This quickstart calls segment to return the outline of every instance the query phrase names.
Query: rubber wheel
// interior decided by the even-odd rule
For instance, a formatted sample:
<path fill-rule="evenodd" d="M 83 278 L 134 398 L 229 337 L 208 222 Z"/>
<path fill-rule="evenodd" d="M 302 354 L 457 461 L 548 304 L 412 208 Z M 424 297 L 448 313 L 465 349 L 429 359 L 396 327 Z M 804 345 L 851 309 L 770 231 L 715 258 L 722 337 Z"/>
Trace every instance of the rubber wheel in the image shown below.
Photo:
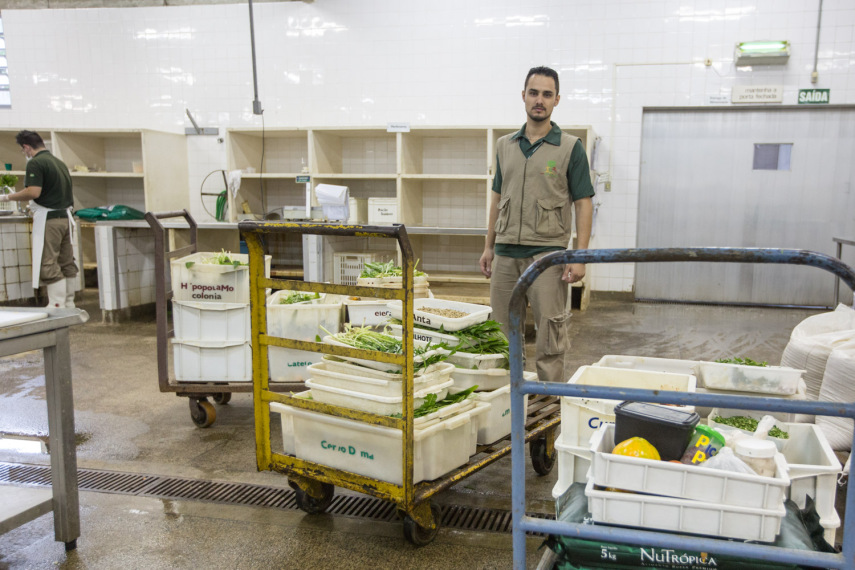
<path fill-rule="evenodd" d="M 229 403 L 233 395 L 229 392 L 221 392 L 213 395 L 213 399 L 216 404 L 220 405 L 224 405 Z"/>
<path fill-rule="evenodd" d="M 334 497 L 334 485 L 326 483 L 321 483 L 322 487 L 323 497 L 319 499 L 313 497 L 298 487 L 294 486 L 296 497 L 296 501 L 299 508 L 308 514 L 319 514 L 325 512 L 331 503 Z"/>
<path fill-rule="evenodd" d="M 549 474 L 555 465 L 556 455 L 554 448 L 549 451 L 546 439 L 537 439 L 530 442 L 530 452 L 533 469 L 542 476 Z"/>
<path fill-rule="evenodd" d="M 191 419 L 196 426 L 202 428 L 206 428 L 212 425 L 216 419 L 216 409 L 211 403 L 206 400 L 196 400 L 191 398 L 189 401 Z"/>
<path fill-rule="evenodd" d="M 432 516 L 436 524 L 434 529 L 427 529 L 418 525 L 416 521 L 408 515 L 403 515 L 403 529 L 405 538 L 411 543 L 416 546 L 425 546 L 431 543 L 436 537 L 439 531 L 441 516 L 441 511 L 439 506 L 432 503 L 430 506 Z"/>

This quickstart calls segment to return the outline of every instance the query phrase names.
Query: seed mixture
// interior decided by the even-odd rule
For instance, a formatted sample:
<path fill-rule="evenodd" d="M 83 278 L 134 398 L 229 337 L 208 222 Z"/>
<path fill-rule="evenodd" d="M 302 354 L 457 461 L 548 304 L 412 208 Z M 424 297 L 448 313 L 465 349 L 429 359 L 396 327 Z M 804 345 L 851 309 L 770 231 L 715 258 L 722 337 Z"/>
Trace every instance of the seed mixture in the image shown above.
<path fill-rule="evenodd" d="M 452 309 L 440 308 L 423 307 L 418 310 L 426 313 L 434 314 L 445 317 L 450 318 L 460 318 L 468 316 L 470 314 L 465 312 Z"/>

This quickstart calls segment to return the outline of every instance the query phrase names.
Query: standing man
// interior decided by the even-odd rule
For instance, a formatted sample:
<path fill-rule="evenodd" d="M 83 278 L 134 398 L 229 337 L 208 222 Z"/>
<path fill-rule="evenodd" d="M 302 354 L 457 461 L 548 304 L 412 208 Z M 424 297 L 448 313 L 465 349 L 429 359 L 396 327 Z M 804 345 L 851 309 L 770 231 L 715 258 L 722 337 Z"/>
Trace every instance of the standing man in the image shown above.
<path fill-rule="evenodd" d="M 45 284 L 48 294 L 48 308 L 74 308 L 75 278 L 79 271 L 75 263 L 73 245 L 75 225 L 72 213 L 73 202 L 71 177 L 67 166 L 47 150 L 40 135 L 34 131 L 22 130 L 15 137 L 27 159 L 24 187 L 22 191 L 6 195 L 0 195 L 0 201 L 31 201 L 30 207 L 33 212 L 32 249 L 32 267 L 33 289 Z"/>
<path fill-rule="evenodd" d="M 491 302 L 494 319 L 502 324 L 504 332 L 508 334 L 509 300 L 517 280 L 530 264 L 549 253 L 571 247 L 572 223 L 574 209 L 578 249 L 587 249 L 591 232 L 594 190 L 591 183 L 589 165 L 583 144 L 578 138 L 565 133 L 550 119 L 554 108 L 560 102 L 558 73 L 547 67 L 535 67 L 528 71 L 522 96 L 527 116 L 526 122 L 518 132 L 500 138 L 497 143 L 496 167 L 485 248 L 480 260 L 481 273 L 491 278 Z M 568 343 L 567 330 L 570 313 L 566 310 L 567 284 L 577 282 L 585 276 L 584 263 L 550 267 L 540 275 L 526 293 L 537 327 L 536 364 L 539 381 L 562 382 L 567 380 L 564 362 Z"/>

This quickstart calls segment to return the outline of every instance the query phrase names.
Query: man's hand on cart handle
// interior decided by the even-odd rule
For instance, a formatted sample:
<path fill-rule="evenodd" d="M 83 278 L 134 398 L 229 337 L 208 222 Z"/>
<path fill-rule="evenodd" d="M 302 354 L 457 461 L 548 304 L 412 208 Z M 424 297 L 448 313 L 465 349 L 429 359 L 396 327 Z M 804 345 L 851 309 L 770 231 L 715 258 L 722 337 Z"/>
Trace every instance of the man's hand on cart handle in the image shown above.
<path fill-rule="evenodd" d="M 565 264 L 564 271 L 562 277 L 563 282 L 574 283 L 582 280 L 586 273 L 586 268 L 585 264 Z"/>

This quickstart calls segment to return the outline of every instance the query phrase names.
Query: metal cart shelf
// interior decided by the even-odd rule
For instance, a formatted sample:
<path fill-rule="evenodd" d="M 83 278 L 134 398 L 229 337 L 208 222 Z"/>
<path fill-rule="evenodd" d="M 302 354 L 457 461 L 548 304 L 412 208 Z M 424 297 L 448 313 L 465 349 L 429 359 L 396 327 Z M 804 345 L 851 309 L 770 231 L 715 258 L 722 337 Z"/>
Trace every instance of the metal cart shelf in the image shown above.
<path fill-rule="evenodd" d="M 240 222 L 239 228 L 249 250 L 253 359 L 253 386 L 255 413 L 257 465 L 259 470 L 273 470 L 287 475 L 291 486 L 295 489 L 298 506 L 308 513 L 322 513 L 332 501 L 335 485 L 396 503 L 403 520 L 405 538 L 417 545 L 429 544 L 435 537 L 439 527 L 439 507 L 430 502 L 433 496 L 507 455 L 511 449 L 509 438 L 479 447 L 469 463 L 438 479 L 414 484 L 413 323 L 413 283 L 414 257 L 406 229 L 402 224 L 389 227 L 286 222 Z M 402 355 L 268 336 L 264 293 L 267 288 L 399 300 L 403 303 Z M 270 432 L 270 402 L 278 402 L 295 407 L 402 431 L 402 463 L 403 483 L 399 485 L 272 451 Z M 269 387 L 268 346 L 277 346 L 401 365 L 404 404 L 401 418 L 378 415 L 272 392 Z M 403 282 L 400 289 L 340 285 L 266 278 L 263 273 L 262 237 L 271 233 L 286 233 L 383 238 L 396 239 L 402 255 Z M 544 396 L 531 399 L 523 440 L 531 442 L 533 467 L 541 474 L 547 474 L 555 463 L 554 440 L 560 408 L 557 398 Z"/>
<path fill-rule="evenodd" d="M 830 568 L 855 568 L 855 521 L 846 520 L 842 555 L 780 548 L 766 545 L 741 543 L 712 538 L 597 525 L 574 524 L 533 518 L 525 515 L 525 488 L 523 438 L 524 434 L 523 398 L 525 394 L 582 397 L 615 400 L 630 400 L 655 403 L 787 412 L 855 418 L 855 402 L 848 403 L 786 400 L 756 397 L 724 396 L 705 394 L 587 386 L 571 384 L 548 384 L 524 380 L 522 376 L 522 360 L 523 350 L 521 314 L 527 289 L 544 270 L 552 265 L 574 263 L 637 262 L 725 262 L 809 265 L 831 271 L 855 291 L 855 271 L 837 259 L 820 253 L 802 250 L 722 248 L 657 248 L 651 249 L 619 249 L 564 251 L 547 255 L 530 266 L 520 278 L 512 294 L 510 305 L 510 335 L 512 442 L 512 481 L 514 568 L 518 570 L 525 568 L 526 551 L 525 532 L 534 532 L 624 543 L 636 543 L 643 541 L 650 546 L 681 549 L 737 556 L 774 562 L 791 563 Z M 855 513 L 855 493 L 847 493 L 846 514 Z"/>
<path fill-rule="evenodd" d="M 181 397 L 187 397 L 192 421 L 199 427 L 208 428 L 216 421 L 216 408 L 207 400 L 210 398 L 219 405 L 226 405 L 231 399 L 232 392 L 252 392 L 252 385 L 247 382 L 240 383 L 230 382 L 179 382 L 170 376 L 169 363 L 169 339 L 173 333 L 169 323 L 169 301 L 174 297 L 169 276 L 170 261 L 197 252 L 197 224 L 186 209 L 179 211 L 159 212 L 146 212 L 145 219 L 153 230 L 155 245 L 155 276 L 158 383 L 160 391 L 164 393 L 172 392 Z M 170 251 L 167 230 L 160 220 L 182 217 L 188 225 L 190 233 L 190 244 Z M 298 391 L 304 389 L 302 383 L 275 383 L 273 388 L 277 391 Z"/>

